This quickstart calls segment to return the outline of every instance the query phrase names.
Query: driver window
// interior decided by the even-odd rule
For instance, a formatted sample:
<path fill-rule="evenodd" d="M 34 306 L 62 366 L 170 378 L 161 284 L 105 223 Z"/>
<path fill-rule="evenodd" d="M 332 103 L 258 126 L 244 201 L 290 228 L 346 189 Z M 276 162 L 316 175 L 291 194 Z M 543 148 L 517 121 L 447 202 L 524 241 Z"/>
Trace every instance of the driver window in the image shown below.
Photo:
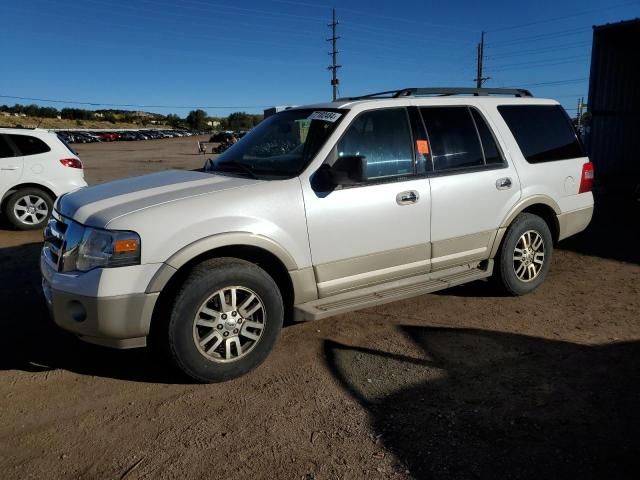
<path fill-rule="evenodd" d="M 364 156 L 367 160 L 367 178 L 372 179 L 410 175 L 414 173 L 414 165 L 411 133 L 405 108 L 375 110 L 361 114 L 355 119 L 337 145 L 338 156 Z"/>

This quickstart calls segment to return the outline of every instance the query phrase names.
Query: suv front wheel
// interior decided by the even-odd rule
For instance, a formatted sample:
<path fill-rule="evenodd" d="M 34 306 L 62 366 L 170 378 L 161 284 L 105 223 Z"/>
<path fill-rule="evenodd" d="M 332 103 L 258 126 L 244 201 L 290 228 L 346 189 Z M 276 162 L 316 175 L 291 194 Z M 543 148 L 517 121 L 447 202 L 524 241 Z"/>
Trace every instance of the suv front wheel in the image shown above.
<path fill-rule="evenodd" d="M 511 295 L 523 295 L 533 291 L 541 285 L 550 267 L 553 248 L 553 239 L 547 223 L 539 216 L 528 213 L 520 213 L 506 231 L 497 260 L 496 276 L 504 290 Z"/>
<path fill-rule="evenodd" d="M 274 347 L 283 323 L 283 302 L 279 289 L 271 277 L 257 265 L 239 259 L 229 258 L 220 258 L 206 261 L 194 268 L 178 292 L 170 314 L 167 336 L 169 350 L 173 359 L 182 372 L 200 382 L 219 382 L 238 377 L 252 370 L 262 363 Z"/>

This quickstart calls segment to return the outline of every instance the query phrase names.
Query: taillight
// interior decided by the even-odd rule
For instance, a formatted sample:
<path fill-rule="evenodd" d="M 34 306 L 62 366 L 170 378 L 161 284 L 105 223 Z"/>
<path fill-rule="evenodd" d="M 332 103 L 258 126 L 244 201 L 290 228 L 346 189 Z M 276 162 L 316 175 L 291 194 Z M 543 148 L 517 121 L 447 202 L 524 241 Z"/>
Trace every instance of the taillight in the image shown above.
<path fill-rule="evenodd" d="M 594 180 L 594 170 L 593 163 L 589 162 L 583 165 L 582 170 L 581 180 L 580 182 L 579 193 L 591 192 Z"/>
<path fill-rule="evenodd" d="M 60 159 L 60 162 L 63 166 L 73 168 L 82 169 L 83 167 L 82 163 L 79 159 L 73 158 L 67 158 L 63 159 Z"/>

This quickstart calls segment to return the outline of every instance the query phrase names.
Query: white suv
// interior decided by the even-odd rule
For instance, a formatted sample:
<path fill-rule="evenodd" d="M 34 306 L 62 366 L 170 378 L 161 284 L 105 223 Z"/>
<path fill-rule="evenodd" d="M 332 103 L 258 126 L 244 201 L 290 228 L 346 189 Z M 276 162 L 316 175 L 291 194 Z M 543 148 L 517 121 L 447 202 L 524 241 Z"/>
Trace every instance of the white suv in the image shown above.
<path fill-rule="evenodd" d="M 44 292 L 56 323 L 87 341 L 125 349 L 156 341 L 182 371 L 198 381 L 221 381 L 244 374 L 262 362 L 274 345 L 285 318 L 312 320 L 418 295 L 493 276 L 509 294 L 522 295 L 539 287 L 549 270 L 554 242 L 584 230 L 591 220 L 593 170 L 563 108 L 554 100 L 536 99 L 525 90 L 408 89 L 281 111 L 265 120 L 224 154 L 207 162 L 203 171 L 169 171 L 103 184 L 61 197 L 47 229 L 41 260 Z"/>
<path fill-rule="evenodd" d="M 40 129 L 0 128 L 0 209 L 14 227 L 23 230 L 41 228 L 45 225 L 51 214 L 54 200 L 59 196 L 87 185 L 84 179 L 82 164 L 76 153 L 61 140 L 55 132 Z"/>

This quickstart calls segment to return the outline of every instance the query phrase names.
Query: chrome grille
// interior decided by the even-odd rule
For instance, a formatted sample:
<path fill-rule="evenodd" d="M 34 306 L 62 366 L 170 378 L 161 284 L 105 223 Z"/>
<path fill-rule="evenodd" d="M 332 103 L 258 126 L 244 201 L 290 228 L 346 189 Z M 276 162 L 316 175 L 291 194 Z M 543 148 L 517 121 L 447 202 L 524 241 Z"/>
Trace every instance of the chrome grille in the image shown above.
<path fill-rule="evenodd" d="M 54 211 L 44 231 L 44 244 L 43 251 L 46 258 L 49 262 L 56 270 L 60 270 L 60 263 L 64 250 L 65 234 L 68 229 L 68 225 L 63 217 Z"/>
<path fill-rule="evenodd" d="M 83 234 L 84 230 L 83 226 L 69 219 L 64 217 L 54 210 L 53 214 L 44 230 L 44 240 L 43 253 L 48 263 L 57 271 L 69 271 L 73 270 L 75 263 L 74 258 L 77 253 L 77 249 Z"/>

